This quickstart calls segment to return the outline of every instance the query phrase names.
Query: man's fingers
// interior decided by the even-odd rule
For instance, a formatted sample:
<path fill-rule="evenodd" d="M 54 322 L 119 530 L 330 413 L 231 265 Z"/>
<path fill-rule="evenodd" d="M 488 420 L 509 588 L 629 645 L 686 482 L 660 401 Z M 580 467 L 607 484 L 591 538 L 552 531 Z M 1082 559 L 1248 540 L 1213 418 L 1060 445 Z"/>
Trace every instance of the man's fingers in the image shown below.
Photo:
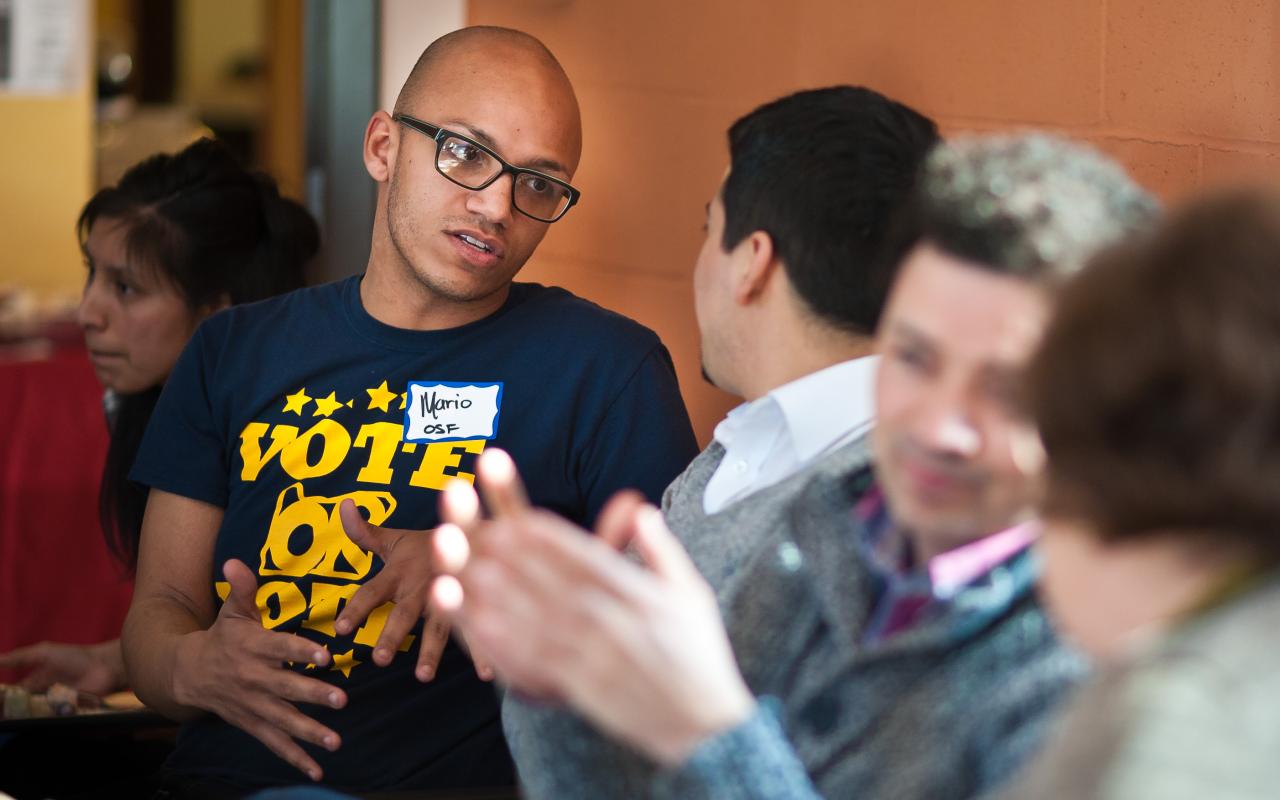
<path fill-rule="evenodd" d="M 421 616 L 423 609 L 412 607 L 416 604 L 401 601 L 394 604 L 376 643 L 373 654 L 373 661 L 380 666 L 386 666 L 391 663 L 398 647 Z"/>
<path fill-rule="evenodd" d="M 391 598 L 395 588 L 394 582 L 388 574 L 383 571 L 361 586 L 357 590 L 345 604 L 342 611 L 335 620 L 335 629 L 339 635 L 346 635 L 365 622 L 373 611 Z"/>
<path fill-rule="evenodd" d="M 483 649 L 472 647 L 470 653 L 477 676 L 484 681 L 492 681 L 495 677 L 495 671 L 490 659 L 484 655 Z"/>
<path fill-rule="evenodd" d="M 497 448 L 485 450 L 479 457 L 477 463 L 477 484 L 488 508 L 494 518 L 517 516 L 528 510 L 530 506 L 524 487 L 512 458 L 504 451 Z"/>
<path fill-rule="evenodd" d="M 598 538 L 620 552 L 626 550 L 635 534 L 636 509 L 645 503 L 643 495 L 636 491 L 626 490 L 617 493 L 606 503 L 597 520 L 596 531 Z"/>
<path fill-rule="evenodd" d="M 294 739 L 310 742 L 331 751 L 335 751 L 341 746 L 341 740 L 337 733 L 313 719 L 305 715 L 292 705 L 280 699 L 270 698 L 254 707 L 253 711 L 265 721 Z"/>
<path fill-rule="evenodd" d="M 539 595 L 553 598 L 563 594 L 566 586 L 576 587 L 590 584 L 607 591 L 621 592 L 629 588 L 630 573 L 644 573 L 642 569 L 622 556 L 605 543 L 563 519 L 546 512 L 534 511 L 512 525 L 496 525 L 489 540 L 484 543 L 483 552 L 484 557 L 500 563 L 509 571 L 512 580 L 518 581 Z M 463 579 L 464 589 L 471 591 L 465 573 Z"/>
<path fill-rule="evenodd" d="M 426 618 L 420 639 L 415 675 L 419 681 L 427 682 L 435 676 L 440 660 L 449 638 L 451 627 L 445 615 L 431 614 Z"/>
<path fill-rule="evenodd" d="M 306 703 L 338 709 L 344 707 L 347 701 L 347 696 L 342 690 L 319 679 L 298 674 L 288 670 L 272 670 L 272 674 L 264 682 L 263 690 L 286 700 L 299 703 Z"/>
<path fill-rule="evenodd" d="M 500 539 L 484 551 L 484 557 L 500 564 L 508 571 L 508 582 L 520 584 L 546 605 L 556 605 L 565 593 L 565 586 L 607 594 L 633 602 L 643 602 L 645 597 L 652 597 L 653 583 L 670 581 L 674 575 L 688 575 L 690 580 L 700 580 L 700 576 L 662 521 L 660 512 L 650 506 L 642 505 L 636 508 L 636 537 L 631 546 L 639 549 L 645 536 L 642 525 L 657 525 L 657 535 L 664 534 L 677 552 L 664 559 L 667 549 L 661 549 L 659 554 L 640 552 L 641 557 L 656 558 L 667 573 L 659 577 L 652 565 L 638 564 L 615 551 L 606 543 L 577 529 L 571 524 L 549 514 L 534 512 L 524 518 L 524 530 L 520 542 L 508 544 Z M 472 601 L 484 590 L 473 586 L 465 572 L 462 576 L 462 587 Z M 680 572 L 681 558 L 686 565 L 686 572 Z M 505 586 L 496 591 L 510 593 Z M 652 512 L 652 517 L 642 511 L 647 508 Z M 648 531 L 650 540 L 656 534 Z"/>
<path fill-rule="evenodd" d="M 446 523 L 441 525 L 436 529 L 432 542 L 432 555 L 437 572 L 455 575 L 465 567 L 470 555 L 470 548 L 465 533 L 457 525 Z"/>
<path fill-rule="evenodd" d="M 578 630 L 570 596 L 579 594 L 577 588 L 567 596 L 562 585 L 556 596 L 546 595 L 496 561 L 482 561 L 470 572 L 468 593 L 474 588 L 464 614 L 462 629 L 478 674 L 496 672 L 514 688 L 542 695 L 551 693 L 555 682 L 563 678 L 566 661 L 565 654 L 583 644 L 577 640 Z"/>
<path fill-rule="evenodd" d="M 433 609 L 446 614 L 450 619 L 455 619 L 461 614 L 464 599 L 462 586 L 456 577 L 449 575 L 442 575 L 433 580 L 430 589 L 430 601 Z"/>
<path fill-rule="evenodd" d="M 477 654 L 471 641 L 466 635 L 466 615 L 464 607 L 464 590 L 459 580 L 451 575 L 443 575 L 433 580 L 429 593 L 433 614 L 432 619 L 447 619 L 452 621 L 452 629 L 457 632 L 459 641 L 471 657 L 478 677 L 486 681 L 494 680 L 495 671 L 489 658 Z"/>
<path fill-rule="evenodd" d="M 348 498 L 343 500 L 339 506 L 339 514 L 344 533 L 350 540 L 362 549 L 372 552 L 385 560 L 387 545 L 387 537 L 383 529 L 369 523 L 360 513 L 354 501 Z"/>
<path fill-rule="evenodd" d="M 249 718 L 239 721 L 239 725 L 248 733 L 260 741 L 279 757 L 296 768 L 314 781 L 320 781 L 323 776 L 323 772 L 317 762 L 313 759 L 286 733 L 280 728 L 261 716 L 253 715 Z"/>
<path fill-rule="evenodd" d="M 455 630 L 459 642 L 473 662 L 473 666 L 478 677 L 485 681 L 493 681 L 496 673 L 491 660 L 476 649 L 467 637 L 464 630 L 459 625 Z"/>
<path fill-rule="evenodd" d="M 258 589 L 257 579 L 250 568 L 238 559 L 230 559 L 223 564 L 223 574 L 230 586 L 229 593 L 223 607 L 223 613 L 238 615 L 257 619 L 261 616 L 256 603 L 256 597 Z"/>
<path fill-rule="evenodd" d="M 301 636 L 279 632 L 259 630 L 249 643 L 250 652 L 275 662 L 309 663 L 318 666 L 326 666 L 330 660 L 330 654 L 325 648 Z"/>
<path fill-rule="evenodd" d="M 447 482 L 441 494 L 440 503 L 440 520 L 455 525 L 465 531 L 471 531 L 479 520 L 479 500 L 473 487 L 465 479 L 457 478 Z"/>
<path fill-rule="evenodd" d="M 656 574 L 672 580 L 683 581 L 694 578 L 701 579 L 700 574 L 685 550 L 666 525 L 661 512 L 653 506 L 645 505 L 636 510 L 635 517 L 636 535 L 633 544 L 642 559 Z"/>

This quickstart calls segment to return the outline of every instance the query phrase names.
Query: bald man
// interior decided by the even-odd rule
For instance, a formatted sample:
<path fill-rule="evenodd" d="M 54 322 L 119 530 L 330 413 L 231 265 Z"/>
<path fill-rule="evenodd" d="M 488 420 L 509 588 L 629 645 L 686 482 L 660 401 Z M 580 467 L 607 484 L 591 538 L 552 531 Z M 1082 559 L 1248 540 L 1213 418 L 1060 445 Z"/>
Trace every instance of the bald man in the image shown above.
<path fill-rule="evenodd" d="M 248 789 L 313 780 L 352 790 L 510 786 L 514 780 L 492 687 L 482 682 L 444 624 L 424 608 L 430 535 L 405 530 L 435 527 L 438 492 L 455 476 L 470 478 L 476 456 L 492 444 L 513 453 L 535 502 L 589 526 L 612 492 L 634 486 L 655 499 L 697 452 L 668 353 L 651 331 L 556 288 L 512 281 L 552 224 L 558 223 L 580 197 L 571 183 L 582 150 L 579 111 L 569 79 L 546 47 L 525 33 L 474 27 L 448 35 L 425 50 L 390 114 L 379 111 L 367 125 L 362 158 L 379 187 L 370 254 L 364 274 L 216 316 L 199 328 L 166 385 L 131 478 L 150 487 L 134 599 L 122 640 L 133 687 L 148 705 L 186 723 L 162 780 L 170 789 L 234 796 Z"/>

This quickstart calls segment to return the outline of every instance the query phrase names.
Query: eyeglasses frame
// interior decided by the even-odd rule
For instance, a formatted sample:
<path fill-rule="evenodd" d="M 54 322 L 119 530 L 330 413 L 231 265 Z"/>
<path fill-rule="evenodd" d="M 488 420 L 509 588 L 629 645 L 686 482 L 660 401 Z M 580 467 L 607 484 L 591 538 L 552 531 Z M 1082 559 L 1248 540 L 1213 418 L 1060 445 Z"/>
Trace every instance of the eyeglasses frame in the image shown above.
<path fill-rule="evenodd" d="M 560 220 L 578 201 L 582 193 L 564 180 L 534 169 L 511 165 L 491 148 L 465 135 L 424 121 L 403 113 L 395 113 L 392 117 L 393 121 L 408 127 L 436 142 L 435 164 L 437 172 L 454 184 L 473 191 L 481 191 L 508 173 L 513 175 L 511 198 L 512 207 L 517 211 L 534 220 L 550 224 Z M 497 161 L 502 167 L 500 171 L 480 186 L 474 187 L 463 184 L 440 169 L 439 160 L 444 141 L 450 137 L 458 138 L 475 147 Z M 520 208 L 515 201 L 515 182 L 520 174 L 529 174 L 549 181 L 567 189 L 569 193 L 569 202 L 553 219 L 542 219 Z"/>

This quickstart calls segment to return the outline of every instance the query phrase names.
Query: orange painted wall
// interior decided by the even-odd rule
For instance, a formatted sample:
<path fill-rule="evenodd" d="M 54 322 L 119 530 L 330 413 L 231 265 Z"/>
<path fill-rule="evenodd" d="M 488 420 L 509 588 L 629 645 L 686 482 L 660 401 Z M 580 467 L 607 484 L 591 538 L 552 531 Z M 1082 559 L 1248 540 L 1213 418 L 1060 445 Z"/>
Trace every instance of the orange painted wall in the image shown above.
<path fill-rule="evenodd" d="M 1280 180 L 1280 0 L 787 0 L 469 0 L 469 23 L 514 26 L 539 36 L 558 55 L 577 87 L 584 114 L 585 150 L 577 178 L 585 199 L 549 236 L 523 275 L 562 285 L 657 329 L 674 354 L 687 403 L 702 443 L 733 400 L 700 381 L 690 275 L 700 242 L 703 209 L 727 164 L 724 131 L 733 120 L 760 103 L 796 89 L 841 83 L 867 84 L 937 118 L 947 132 L 1034 126 L 1058 130 L 1094 143 L 1127 164 L 1137 179 L 1171 202 L 1201 187 L 1241 178 Z"/>

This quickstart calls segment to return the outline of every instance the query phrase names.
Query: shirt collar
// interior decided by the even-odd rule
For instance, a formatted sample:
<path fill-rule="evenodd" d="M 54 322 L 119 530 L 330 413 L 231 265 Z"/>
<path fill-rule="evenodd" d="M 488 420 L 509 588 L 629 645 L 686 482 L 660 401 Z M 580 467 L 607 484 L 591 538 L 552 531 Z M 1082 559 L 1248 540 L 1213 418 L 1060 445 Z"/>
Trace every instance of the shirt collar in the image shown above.
<path fill-rule="evenodd" d="M 910 548 L 894 526 L 878 484 L 872 484 L 852 511 L 864 531 L 863 548 L 871 562 L 885 578 L 902 582 L 917 581 L 927 576 L 930 595 L 943 600 L 953 597 L 961 590 L 1031 545 L 1039 533 L 1039 521 L 1033 520 L 1019 523 L 933 557 L 923 569 L 912 561 Z"/>
<path fill-rule="evenodd" d="M 722 421 L 718 423 L 714 430 L 713 438 L 727 450 L 733 446 L 735 440 L 772 427 L 778 412 L 776 402 L 771 395 L 765 395 L 753 401 L 741 404 L 730 411 Z"/>
<path fill-rule="evenodd" d="M 769 393 L 784 417 L 796 455 L 801 462 L 807 462 L 843 439 L 864 432 L 874 419 L 874 379 L 878 356 L 867 356 L 833 365 L 776 388 Z"/>
<path fill-rule="evenodd" d="M 1039 526 L 1035 521 L 1028 521 L 987 536 L 936 556 L 929 561 L 928 568 L 934 595 L 940 598 L 950 598 L 962 589 L 1032 544 L 1038 534 Z"/>

